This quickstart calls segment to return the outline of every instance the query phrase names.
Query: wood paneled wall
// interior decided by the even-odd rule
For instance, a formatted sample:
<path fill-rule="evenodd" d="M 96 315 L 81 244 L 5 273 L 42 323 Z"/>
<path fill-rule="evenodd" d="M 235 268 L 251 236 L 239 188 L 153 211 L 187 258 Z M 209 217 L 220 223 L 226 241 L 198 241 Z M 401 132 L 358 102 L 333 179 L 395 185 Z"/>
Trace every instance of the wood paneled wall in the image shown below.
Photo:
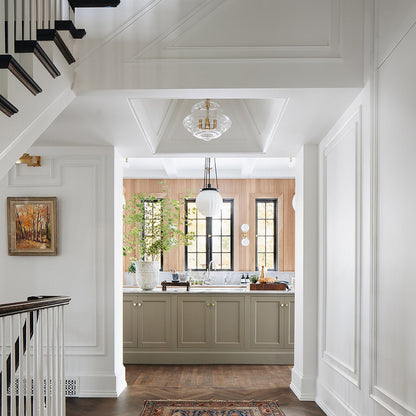
<path fill-rule="evenodd" d="M 224 179 L 219 181 L 220 194 L 225 198 L 234 198 L 234 270 L 255 270 L 255 198 L 278 198 L 278 267 L 280 271 L 294 271 L 295 255 L 295 213 L 292 206 L 292 199 L 295 192 L 295 179 Z M 133 193 L 148 193 L 158 197 L 164 192 L 159 179 L 124 179 L 124 195 L 127 201 Z M 202 179 L 171 179 L 166 181 L 168 188 L 168 196 L 174 198 L 183 198 L 190 192 L 196 196 L 202 184 Z M 184 246 L 165 253 L 164 258 L 164 270 L 174 269 L 179 270 L 184 270 Z M 250 225 L 249 235 L 250 243 L 249 247 L 243 247 L 240 242 L 240 227 L 244 222 Z M 128 256 L 125 261 L 125 270 L 129 264 Z"/>

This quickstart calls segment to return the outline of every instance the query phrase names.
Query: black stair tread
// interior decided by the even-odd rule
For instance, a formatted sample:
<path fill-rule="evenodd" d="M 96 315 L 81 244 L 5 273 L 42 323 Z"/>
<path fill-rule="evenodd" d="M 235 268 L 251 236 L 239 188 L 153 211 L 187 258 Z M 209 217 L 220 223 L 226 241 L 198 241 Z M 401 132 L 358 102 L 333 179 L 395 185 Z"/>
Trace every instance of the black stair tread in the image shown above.
<path fill-rule="evenodd" d="M 55 78 L 61 75 L 58 69 L 37 41 L 29 40 L 23 41 L 15 41 L 15 51 L 18 53 L 34 53 L 35 55 L 48 71 L 53 78 Z"/>
<path fill-rule="evenodd" d="M 68 63 L 71 64 L 75 62 L 75 59 L 56 29 L 37 29 L 37 41 L 53 41 L 57 46 L 60 51 Z"/>
<path fill-rule="evenodd" d="M 68 30 L 71 34 L 74 39 L 82 39 L 86 34 L 86 33 L 85 29 L 77 29 L 71 20 L 56 20 L 55 23 L 55 29 L 58 30 Z"/>
<path fill-rule="evenodd" d="M 31 91 L 33 95 L 36 95 L 42 91 L 40 87 L 34 80 L 18 62 L 10 55 L 0 55 L 0 68 L 7 69 L 11 71 L 27 88 Z"/>
<path fill-rule="evenodd" d="M 70 5 L 73 9 L 77 7 L 116 7 L 120 4 L 120 0 L 69 0 Z"/>
<path fill-rule="evenodd" d="M 6 115 L 9 117 L 10 117 L 18 112 L 18 109 L 4 97 L 1 94 L 0 96 L 0 111 L 1 111 Z"/>

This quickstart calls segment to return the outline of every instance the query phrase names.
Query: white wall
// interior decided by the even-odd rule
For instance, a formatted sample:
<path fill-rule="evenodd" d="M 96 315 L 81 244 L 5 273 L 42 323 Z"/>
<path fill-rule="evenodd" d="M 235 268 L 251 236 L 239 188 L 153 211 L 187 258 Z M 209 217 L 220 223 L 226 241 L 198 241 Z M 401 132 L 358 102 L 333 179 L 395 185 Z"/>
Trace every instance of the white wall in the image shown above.
<path fill-rule="evenodd" d="M 367 86 L 320 144 L 320 227 L 319 330 L 317 401 L 328 415 L 416 416 L 416 332 L 414 328 L 416 282 L 413 277 L 416 266 L 415 248 L 416 222 L 414 211 L 416 197 L 414 181 L 416 177 L 416 142 L 414 134 L 416 130 L 416 89 L 414 78 L 416 71 L 415 49 L 416 45 L 416 8 L 406 0 L 395 1 L 393 14 L 391 1 L 377 0 L 374 17 L 376 27 L 375 64 Z"/>
<path fill-rule="evenodd" d="M 0 303 L 22 300 L 31 295 L 69 295 L 72 300 L 65 313 L 66 376 L 79 378 L 79 395 L 84 396 L 115 396 L 124 388 L 125 384 L 121 353 L 121 296 L 122 278 L 120 258 L 121 254 L 121 225 L 115 218 L 121 217 L 121 163 L 112 147 L 81 148 L 51 147 L 31 147 L 29 153 L 42 156 L 42 167 L 36 168 L 23 165 L 16 166 L 0 182 L 0 194 L 3 201 L 9 196 L 56 196 L 58 209 L 58 253 L 57 257 L 8 256 L 6 232 L 2 233 L 4 238 L 0 239 L 1 288 Z M 1 230 L 6 230 L 6 203 L 0 205 Z"/>

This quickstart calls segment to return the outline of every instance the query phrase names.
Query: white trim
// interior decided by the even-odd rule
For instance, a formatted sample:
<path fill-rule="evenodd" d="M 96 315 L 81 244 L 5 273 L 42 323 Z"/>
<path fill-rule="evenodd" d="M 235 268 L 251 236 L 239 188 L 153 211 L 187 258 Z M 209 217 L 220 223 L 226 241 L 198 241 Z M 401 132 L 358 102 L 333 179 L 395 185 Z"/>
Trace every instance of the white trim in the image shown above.
<path fill-rule="evenodd" d="M 325 142 L 322 153 L 322 162 L 323 166 L 322 173 L 322 210 L 323 214 L 322 223 L 322 245 L 323 249 L 322 256 L 322 322 L 321 355 L 325 363 L 334 370 L 357 387 L 360 388 L 361 338 L 361 239 L 362 232 L 361 228 L 362 194 L 361 196 L 362 181 L 362 163 L 361 159 L 362 147 L 362 107 L 360 104 L 355 111 L 340 128 L 334 131 Z M 327 204 L 327 157 L 330 153 L 346 136 L 354 127 L 355 131 L 355 170 L 356 174 L 355 181 L 355 223 L 356 227 L 355 236 L 355 295 L 354 304 L 355 314 L 354 319 L 355 337 L 352 341 L 354 348 L 353 366 L 345 363 L 326 350 L 326 341 L 327 333 L 326 325 L 327 303 L 327 272 L 326 268 L 327 236 L 326 232 L 327 228 L 326 220 L 327 216 L 326 208 Z"/>

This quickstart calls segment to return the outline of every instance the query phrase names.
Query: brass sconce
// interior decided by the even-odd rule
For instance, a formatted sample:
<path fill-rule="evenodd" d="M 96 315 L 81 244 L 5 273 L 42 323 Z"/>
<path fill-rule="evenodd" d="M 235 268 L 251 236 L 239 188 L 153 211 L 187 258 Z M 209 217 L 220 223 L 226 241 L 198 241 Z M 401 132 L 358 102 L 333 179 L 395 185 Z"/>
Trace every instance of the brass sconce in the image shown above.
<path fill-rule="evenodd" d="M 16 164 L 25 164 L 29 167 L 40 167 L 41 165 L 41 156 L 31 156 L 27 153 L 24 153 L 16 162 Z"/>

